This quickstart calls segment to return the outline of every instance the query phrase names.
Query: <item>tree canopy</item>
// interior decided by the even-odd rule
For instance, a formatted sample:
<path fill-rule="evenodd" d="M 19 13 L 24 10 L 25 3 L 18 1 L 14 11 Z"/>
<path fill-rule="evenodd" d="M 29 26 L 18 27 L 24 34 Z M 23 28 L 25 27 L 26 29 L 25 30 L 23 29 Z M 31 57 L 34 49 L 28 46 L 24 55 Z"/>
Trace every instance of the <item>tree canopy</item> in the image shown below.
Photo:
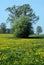
<path fill-rule="evenodd" d="M 29 4 L 25 4 L 20 6 L 15 6 L 15 5 L 11 7 L 6 8 L 7 11 L 10 12 L 9 16 L 7 20 L 8 21 L 12 22 L 13 24 L 14 20 L 23 15 L 29 16 L 30 21 L 33 22 L 34 22 L 39 19 L 39 17 L 35 15 L 34 11 L 33 10 Z"/>
<path fill-rule="evenodd" d="M 27 16 L 21 16 L 17 19 L 16 19 L 13 25 L 14 36 L 17 37 L 26 38 L 31 34 L 33 29 L 32 24 L 29 20 L 29 17 Z"/>
<path fill-rule="evenodd" d="M 33 10 L 29 4 L 25 4 L 20 6 L 16 6 L 14 5 L 13 7 L 9 7 L 5 9 L 10 12 L 9 15 L 8 19 L 7 20 L 11 22 L 12 23 L 14 23 L 12 25 L 14 26 L 12 26 L 15 37 L 27 37 L 31 34 L 33 33 L 33 29 L 32 24 L 33 23 L 39 19 L 39 17 L 35 15 L 34 11 Z"/>

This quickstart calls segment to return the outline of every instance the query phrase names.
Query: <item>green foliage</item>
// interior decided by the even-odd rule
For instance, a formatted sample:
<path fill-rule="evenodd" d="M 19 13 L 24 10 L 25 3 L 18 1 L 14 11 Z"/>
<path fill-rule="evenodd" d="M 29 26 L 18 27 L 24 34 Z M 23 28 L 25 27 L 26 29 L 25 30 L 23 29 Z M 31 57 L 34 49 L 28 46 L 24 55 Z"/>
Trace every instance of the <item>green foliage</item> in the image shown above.
<path fill-rule="evenodd" d="M 13 23 L 15 19 L 23 15 L 25 15 L 29 16 L 30 21 L 33 22 L 34 22 L 40 18 L 34 14 L 36 13 L 34 13 L 32 8 L 31 8 L 29 4 L 25 4 L 20 6 L 15 6 L 15 5 L 11 7 L 6 8 L 6 10 L 10 12 L 9 16 L 7 20 L 11 22 L 12 23 Z"/>
<path fill-rule="evenodd" d="M 42 32 L 42 27 L 40 26 L 37 27 L 37 32 L 38 34 Z"/>
<path fill-rule="evenodd" d="M 28 35 L 30 35 L 32 31 L 33 27 L 32 29 L 32 23 L 30 21 L 28 16 L 19 16 L 21 17 L 16 20 L 15 21 L 13 24 L 13 30 L 15 37 L 20 37 L 20 38 L 24 37 L 28 37 Z"/>
<path fill-rule="evenodd" d="M 25 4 L 20 6 L 15 6 L 15 5 L 13 7 L 9 7 L 5 9 L 10 12 L 9 17 L 8 17 L 8 21 L 10 21 L 11 23 L 13 23 L 13 31 L 15 35 L 15 37 L 28 37 L 28 35 L 33 34 L 34 33 L 32 28 L 32 23 L 33 23 L 39 19 L 39 17 L 35 15 L 35 13 L 33 12 L 33 9 L 30 6 L 29 4 Z M 25 16 L 25 17 L 24 16 Z M 24 18 L 23 17 L 24 17 Z M 14 23 L 15 22 L 15 23 Z"/>
<path fill-rule="evenodd" d="M 6 33 L 6 24 L 5 23 L 1 23 L 0 28 L 0 33 Z"/>

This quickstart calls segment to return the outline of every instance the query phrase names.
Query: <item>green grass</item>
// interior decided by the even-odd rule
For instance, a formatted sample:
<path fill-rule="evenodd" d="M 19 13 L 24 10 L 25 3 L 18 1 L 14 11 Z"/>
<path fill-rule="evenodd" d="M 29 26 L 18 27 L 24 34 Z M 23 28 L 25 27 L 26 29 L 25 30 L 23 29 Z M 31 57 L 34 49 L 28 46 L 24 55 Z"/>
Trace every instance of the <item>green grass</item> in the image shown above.
<path fill-rule="evenodd" d="M 39 38 L 41 39 L 28 39 L 30 38 L 27 39 L 22 38 L 24 39 L 22 39 L 18 38 L 20 39 L 16 38 L 13 38 L 13 34 L 0 34 L 0 65 L 44 65 L 44 37 L 43 39 Z"/>
<path fill-rule="evenodd" d="M 28 37 L 37 38 L 44 38 L 44 34 L 38 34 L 40 35 L 36 34 L 33 34 L 35 35 L 31 35 Z"/>

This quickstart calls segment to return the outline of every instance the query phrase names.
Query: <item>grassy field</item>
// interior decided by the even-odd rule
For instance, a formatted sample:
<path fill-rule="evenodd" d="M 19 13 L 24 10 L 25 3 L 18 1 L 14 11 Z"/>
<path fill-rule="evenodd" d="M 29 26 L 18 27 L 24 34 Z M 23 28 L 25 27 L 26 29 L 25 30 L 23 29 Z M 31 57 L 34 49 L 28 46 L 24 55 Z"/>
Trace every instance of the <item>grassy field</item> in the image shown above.
<path fill-rule="evenodd" d="M 18 38 L 20 39 L 16 38 L 17 39 L 13 38 L 13 35 L 11 34 L 0 34 L 0 65 L 44 65 L 44 37 L 42 40 L 41 38 L 37 39 L 28 39 L 30 38 L 26 39 L 22 39 Z"/>

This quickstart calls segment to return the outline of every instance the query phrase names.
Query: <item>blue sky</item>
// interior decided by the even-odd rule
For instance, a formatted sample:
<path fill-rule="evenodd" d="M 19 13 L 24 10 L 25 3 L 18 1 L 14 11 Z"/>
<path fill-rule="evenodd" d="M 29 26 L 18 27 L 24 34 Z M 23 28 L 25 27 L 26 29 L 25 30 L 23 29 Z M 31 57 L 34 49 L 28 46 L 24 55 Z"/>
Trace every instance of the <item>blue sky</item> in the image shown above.
<path fill-rule="evenodd" d="M 12 6 L 12 5 L 16 5 L 29 4 L 31 5 L 31 9 L 32 7 L 34 11 L 37 16 L 39 16 L 40 20 L 39 18 L 39 22 L 38 20 L 37 23 L 32 26 L 34 26 L 34 30 L 36 30 L 36 27 L 39 25 L 42 27 L 43 31 L 44 34 L 44 12 L 43 14 L 44 10 L 44 0 L 0 0 L 0 23 L 5 22 L 6 22 L 6 20 L 8 16 L 8 12 L 4 10 L 7 9 L 5 8 Z M 7 26 L 8 27 L 10 27 L 9 23 Z"/>

